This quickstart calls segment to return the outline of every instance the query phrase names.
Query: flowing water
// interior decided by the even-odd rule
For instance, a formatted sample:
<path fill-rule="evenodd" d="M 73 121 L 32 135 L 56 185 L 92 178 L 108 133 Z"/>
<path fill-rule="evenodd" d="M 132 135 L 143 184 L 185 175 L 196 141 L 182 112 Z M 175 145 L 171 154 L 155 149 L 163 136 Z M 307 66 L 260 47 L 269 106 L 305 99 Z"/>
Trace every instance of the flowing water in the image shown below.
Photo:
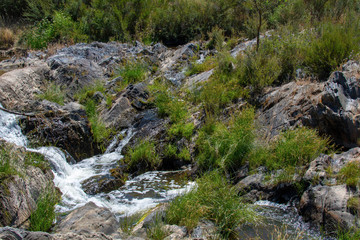
<path fill-rule="evenodd" d="M 134 134 L 134 130 L 130 128 L 121 132 L 109 146 L 104 154 L 91 157 L 72 165 L 67 162 L 65 154 L 58 148 L 54 147 L 41 147 L 37 149 L 27 148 L 27 139 L 22 133 L 17 121 L 16 116 L 0 110 L 0 137 L 7 141 L 20 146 L 26 147 L 28 151 L 37 152 L 43 154 L 50 163 L 54 176 L 54 183 L 62 192 L 62 201 L 57 207 L 57 212 L 66 212 L 83 205 L 91 201 L 100 206 L 109 208 L 118 218 L 151 208 L 162 202 L 167 202 L 182 193 L 194 187 L 195 183 L 186 181 L 183 176 L 185 171 L 154 171 L 143 174 L 127 181 L 123 187 L 109 193 L 102 193 L 95 195 L 90 195 L 84 192 L 81 183 L 85 180 L 95 176 L 103 176 L 109 174 L 109 170 L 117 165 L 118 161 L 122 159 L 121 150 L 129 141 Z M 297 235 L 301 234 L 301 239 L 322 239 L 318 231 L 312 228 L 301 219 L 294 206 L 273 203 L 268 201 L 259 201 L 254 204 L 258 206 L 258 213 L 263 216 L 265 220 L 263 225 L 250 226 L 242 228 L 242 235 L 250 237 L 261 237 L 261 239 L 273 239 L 274 232 L 282 232 L 284 239 L 296 239 Z M 125 136 L 118 144 L 117 140 L 120 136 Z"/>
<path fill-rule="evenodd" d="M 94 195 L 90 195 L 84 192 L 80 183 L 95 176 L 104 176 L 109 174 L 109 170 L 117 166 L 118 161 L 122 159 L 121 150 L 129 141 L 135 132 L 131 128 L 123 131 L 118 135 L 126 135 L 117 145 L 117 136 L 109 146 L 104 154 L 85 159 L 76 164 L 70 165 L 66 160 L 65 154 L 58 148 L 54 147 L 41 147 L 37 149 L 27 148 L 27 139 L 22 133 L 15 115 L 0 110 L 0 137 L 7 141 L 20 146 L 26 147 L 28 151 L 37 152 L 43 154 L 50 163 L 54 176 L 54 183 L 62 192 L 62 201 L 57 207 L 57 211 L 64 212 L 74 209 L 91 201 L 100 206 L 106 207 L 110 209 L 119 217 L 124 215 L 128 215 L 154 207 L 159 203 L 168 201 L 190 188 L 194 184 L 185 181 L 181 176 L 184 171 L 160 172 L 158 171 L 148 172 L 127 181 L 123 187 L 109 193 L 103 193 Z"/>

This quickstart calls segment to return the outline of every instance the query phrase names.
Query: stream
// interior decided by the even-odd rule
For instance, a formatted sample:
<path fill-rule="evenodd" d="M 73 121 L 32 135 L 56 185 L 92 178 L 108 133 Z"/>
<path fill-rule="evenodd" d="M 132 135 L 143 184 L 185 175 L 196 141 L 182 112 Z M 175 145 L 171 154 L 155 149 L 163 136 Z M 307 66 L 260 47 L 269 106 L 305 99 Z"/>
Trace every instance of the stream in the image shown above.
<path fill-rule="evenodd" d="M 22 133 L 15 115 L 0 110 L 0 137 L 6 141 L 24 147 L 29 151 L 36 152 L 43 154 L 50 164 L 55 177 L 54 182 L 63 194 L 61 203 L 56 206 L 56 210 L 61 213 L 70 211 L 86 204 L 91 201 L 100 206 L 109 208 L 118 218 L 131 215 L 154 207 L 160 203 L 167 202 L 195 186 L 195 183 L 186 181 L 182 176 L 185 171 L 156 171 L 148 172 L 126 181 L 125 185 L 114 191 L 92 195 L 85 193 L 81 186 L 81 182 L 95 176 L 103 176 L 109 174 L 109 170 L 117 165 L 119 160 L 123 158 L 121 151 L 135 133 L 134 129 L 130 128 L 119 133 L 125 137 L 117 144 L 115 140 L 111 143 L 105 153 L 101 155 L 97 155 L 74 164 L 69 164 L 66 160 L 65 154 L 59 148 L 53 147 L 42 147 L 35 149 L 27 147 L 28 143 L 26 138 Z M 307 224 L 303 222 L 302 218 L 298 214 L 295 207 L 290 205 L 278 204 L 267 201 L 259 201 L 255 203 L 258 213 L 265 218 L 264 224 L 260 225 L 244 227 L 242 229 L 242 235 L 250 237 L 261 236 L 261 239 L 273 239 L 272 234 L 277 231 L 283 231 L 287 239 L 297 239 L 295 235 L 301 232 L 302 239 L 327 239 L 321 237 L 319 231 L 313 229 Z"/>

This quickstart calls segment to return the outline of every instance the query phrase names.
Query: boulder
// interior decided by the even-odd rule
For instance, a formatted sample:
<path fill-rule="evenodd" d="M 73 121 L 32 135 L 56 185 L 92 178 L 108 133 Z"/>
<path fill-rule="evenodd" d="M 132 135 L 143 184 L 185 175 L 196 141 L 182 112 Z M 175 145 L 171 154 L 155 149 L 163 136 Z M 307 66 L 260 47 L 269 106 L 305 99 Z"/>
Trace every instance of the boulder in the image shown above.
<path fill-rule="evenodd" d="M 14 147 L 6 151 L 12 151 L 13 157 L 12 161 L 16 162 L 16 173 L 6 176 L 0 176 L 0 227 L 6 226 L 19 227 L 27 227 L 29 222 L 28 221 L 31 214 L 36 208 L 36 203 L 41 194 L 47 189 L 56 189 L 52 181 L 54 177 L 50 169 L 42 169 L 29 165 L 25 165 L 25 150 L 21 148 Z"/>
<path fill-rule="evenodd" d="M 358 63 L 350 62 L 343 66 L 343 70 L 332 73 L 327 82 L 311 82 L 303 81 L 291 82 L 280 87 L 270 88 L 260 100 L 261 107 L 258 118 L 260 125 L 264 126 L 263 131 L 265 136 L 270 139 L 277 135 L 281 131 L 301 125 L 318 129 L 321 134 L 329 136 L 333 139 L 335 143 L 346 148 L 350 148 L 359 146 L 360 128 L 360 104 L 359 75 L 360 67 Z"/>
<path fill-rule="evenodd" d="M 110 74 L 125 55 L 129 45 L 116 43 L 104 43 L 94 42 L 89 44 L 80 43 L 57 51 L 57 53 L 47 59 L 47 63 L 51 69 L 50 74 L 50 78 L 60 85 L 66 86 L 71 95 L 85 86 L 94 83 L 95 80 L 106 78 Z"/>
<path fill-rule="evenodd" d="M 311 162 L 309 167 L 307 171 L 305 173 L 303 179 L 306 181 L 314 181 L 312 180 L 319 181 L 323 181 L 326 177 L 327 173 L 326 172 L 329 167 L 330 167 L 331 163 L 332 160 L 330 156 L 323 154 L 320 155 L 320 156 Z"/>
<path fill-rule="evenodd" d="M 0 101 L 4 106 L 6 108 L 10 110 L 25 111 L 32 111 L 33 107 L 37 100 L 36 94 L 41 93 L 40 86 L 44 84 L 44 81 L 47 77 L 49 70 L 48 66 L 43 62 L 36 66 L 32 67 L 28 67 L 21 69 L 14 70 L 6 73 L 0 76 Z"/>
<path fill-rule="evenodd" d="M 21 124 L 23 131 L 32 142 L 36 145 L 51 145 L 56 146 L 68 152 L 77 161 L 87 158 L 100 153 L 100 150 L 93 140 L 91 129 L 85 112 L 77 103 L 71 103 L 66 105 L 61 109 L 55 107 L 54 110 L 47 111 L 41 115 L 34 115 L 36 116 L 21 119 Z"/>
<path fill-rule="evenodd" d="M 56 229 L 55 228 L 56 233 L 64 234 L 67 233 L 79 233 L 83 232 L 92 233 L 102 233 L 108 235 L 110 235 L 116 232 L 119 226 L 119 225 L 115 217 L 109 209 L 102 207 L 98 207 L 94 202 L 90 202 L 83 206 L 74 210 L 67 216 L 58 223 Z"/>
<path fill-rule="evenodd" d="M 305 192 L 301 198 L 299 209 L 299 212 L 303 217 L 305 221 L 311 221 L 320 226 L 326 231 L 329 232 L 337 231 L 339 227 L 343 229 L 349 229 L 354 226 L 355 216 L 347 212 L 347 202 L 352 195 L 352 193 L 347 189 L 346 185 L 328 186 L 322 186 L 318 185 L 310 188 Z"/>
<path fill-rule="evenodd" d="M 110 109 L 104 109 L 101 113 L 101 118 L 104 122 L 107 128 L 112 128 L 117 130 L 130 127 L 133 125 L 136 117 L 139 112 L 147 107 L 147 100 L 149 96 L 148 92 L 146 90 L 146 85 L 143 83 L 139 83 L 135 85 L 130 84 L 117 98 Z"/>
<path fill-rule="evenodd" d="M 0 239 L 9 240 L 54 240 L 58 238 L 54 238 L 51 234 L 43 232 L 32 232 L 21 229 L 8 227 L 2 227 L 4 228 L 0 228 Z"/>
<path fill-rule="evenodd" d="M 87 194 L 91 195 L 95 195 L 99 193 L 108 193 L 119 188 L 125 184 L 124 180 L 122 179 L 116 178 L 108 174 L 106 175 L 100 175 L 94 176 L 88 179 L 81 183 L 82 184 L 82 188 Z"/>

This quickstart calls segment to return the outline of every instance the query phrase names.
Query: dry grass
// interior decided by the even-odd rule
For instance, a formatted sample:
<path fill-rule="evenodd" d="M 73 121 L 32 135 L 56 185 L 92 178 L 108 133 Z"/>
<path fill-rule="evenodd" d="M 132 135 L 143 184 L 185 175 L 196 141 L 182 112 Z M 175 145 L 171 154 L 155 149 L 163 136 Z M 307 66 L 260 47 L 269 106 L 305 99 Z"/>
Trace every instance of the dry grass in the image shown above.
<path fill-rule="evenodd" d="M 15 35 L 13 31 L 11 29 L 7 28 L 0 28 L 0 48 L 8 48 L 12 46 L 14 44 L 15 40 Z"/>

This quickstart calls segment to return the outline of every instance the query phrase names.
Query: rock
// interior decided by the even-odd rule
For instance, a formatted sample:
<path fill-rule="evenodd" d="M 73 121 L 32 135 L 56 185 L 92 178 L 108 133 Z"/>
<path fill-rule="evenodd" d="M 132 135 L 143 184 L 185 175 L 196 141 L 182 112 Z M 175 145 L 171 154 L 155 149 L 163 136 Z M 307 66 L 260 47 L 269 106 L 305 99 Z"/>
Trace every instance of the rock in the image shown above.
<path fill-rule="evenodd" d="M 191 235 L 192 238 L 199 239 L 216 239 L 220 236 L 217 235 L 217 228 L 215 224 L 213 222 L 205 220 L 201 220 L 197 227 L 195 227 Z"/>
<path fill-rule="evenodd" d="M 77 104 L 72 103 L 65 106 L 64 109 L 72 110 L 74 111 L 65 111 L 60 109 L 56 111 L 48 111 L 42 116 L 35 116 L 21 119 L 21 123 L 23 131 L 29 139 L 37 145 L 54 145 L 66 151 L 78 161 L 100 153 L 98 146 L 94 143 L 89 123 L 87 119 L 85 111 L 80 108 Z"/>
<path fill-rule="evenodd" d="M 13 174 L 7 177 L 1 176 L 0 183 L 0 227 L 6 226 L 19 227 L 27 227 L 29 218 L 31 214 L 36 208 L 36 203 L 41 194 L 47 189 L 56 189 L 52 181 L 54 177 L 52 172 L 46 169 L 42 169 L 29 165 L 25 166 L 24 162 L 25 156 L 25 150 L 21 148 L 12 147 L 10 151 L 14 151 L 15 158 L 11 160 L 16 161 L 16 163 L 18 174 Z"/>
<path fill-rule="evenodd" d="M 283 170 L 273 172 L 268 176 L 265 175 L 265 173 L 258 170 L 259 172 L 246 177 L 236 184 L 236 188 L 238 189 L 240 195 L 242 195 L 244 199 L 250 202 L 254 202 L 260 200 L 268 200 L 273 202 L 282 203 L 286 203 L 300 197 L 299 194 L 298 184 L 304 184 L 301 178 L 298 174 L 294 174 L 291 179 L 283 180 L 277 180 L 284 175 Z M 301 169 L 298 170 L 300 173 Z"/>
<path fill-rule="evenodd" d="M 58 234 L 54 234 L 52 235 L 54 239 L 59 240 L 69 240 L 67 239 L 76 240 L 110 240 L 117 239 L 103 233 L 94 233 L 83 231 L 84 232 L 76 233 L 72 233 Z"/>
<path fill-rule="evenodd" d="M 211 69 L 211 70 L 204 72 L 201 73 L 191 77 L 190 78 L 186 80 L 185 87 L 189 89 L 195 90 L 199 83 L 202 83 L 208 81 L 210 77 L 211 77 L 214 72 L 214 69 Z"/>
<path fill-rule="evenodd" d="M 107 73 L 112 72 L 116 66 L 126 54 L 128 47 L 126 44 L 110 43 L 103 43 L 95 42 L 90 44 L 77 44 L 60 50 L 54 55 L 47 59 L 47 63 L 51 69 L 50 74 L 50 78 L 60 85 L 66 86 L 70 94 L 74 94 L 78 90 L 87 85 L 93 84 L 95 80 L 102 79 L 107 76 Z"/>
<path fill-rule="evenodd" d="M 99 176 L 94 176 L 88 179 L 81 183 L 82 187 L 82 188 L 87 194 L 91 195 L 95 195 L 99 193 L 108 193 L 119 188 L 125 184 L 124 180 L 116 178 L 110 175 L 97 175 Z"/>
<path fill-rule="evenodd" d="M 345 185 L 329 186 L 319 186 L 319 185 L 309 189 L 305 192 L 301 198 L 299 209 L 300 213 L 303 217 L 305 221 L 311 221 L 322 227 L 325 231 L 330 232 L 336 231 L 340 227 L 343 229 L 348 229 L 354 226 L 355 216 L 354 216 L 347 212 L 347 202 L 352 195 L 352 193 L 348 191 L 347 187 Z"/>
<path fill-rule="evenodd" d="M 358 147 L 356 148 L 354 148 L 340 154 L 334 154 L 333 158 L 332 159 L 332 168 L 333 174 L 337 174 L 348 162 L 356 161 L 360 161 L 360 148 Z"/>
<path fill-rule="evenodd" d="M 42 232 L 34 232 L 26 231 L 22 229 L 13 228 L 9 227 L 3 227 L 5 228 L 0 228 L 0 239 L 7 240 L 53 240 L 57 239 L 55 238 L 48 233 Z"/>
<path fill-rule="evenodd" d="M 326 82 L 304 82 L 306 81 L 291 82 L 280 87 L 270 88 L 260 100 L 261 107 L 258 118 L 259 124 L 265 126 L 263 130 L 266 137 L 270 139 L 277 135 L 280 131 L 302 125 L 318 129 L 320 134 L 330 136 L 337 144 L 346 148 L 351 148 L 359 146 L 360 128 L 360 96 L 358 71 L 360 70 L 357 64 L 352 64 L 351 67 L 344 67 L 342 72 L 334 72 Z"/>
<path fill-rule="evenodd" d="M 56 233 L 60 233 L 62 234 L 70 232 L 77 233 L 85 232 L 90 233 L 103 233 L 107 235 L 110 235 L 116 232 L 118 227 L 118 223 L 115 217 L 108 208 L 99 207 L 92 202 L 90 202 L 85 205 L 71 212 L 70 214 L 60 221 L 56 228 Z"/>
<path fill-rule="evenodd" d="M 146 84 L 141 83 L 134 85 L 130 84 L 125 90 L 124 92 L 120 94 L 115 101 L 110 110 L 106 109 L 101 112 L 101 117 L 105 124 L 107 128 L 112 128 L 118 130 L 122 128 L 126 128 L 131 127 L 134 123 L 135 118 L 140 111 L 146 108 L 146 103 L 149 96 L 146 90 Z"/>
<path fill-rule="evenodd" d="M 25 111 L 31 111 L 37 99 L 36 95 L 40 93 L 40 86 L 43 85 L 44 81 L 47 77 L 49 70 L 48 66 L 44 62 L 35 67 L 28 67 L 21 69 L 11 71 L 4 74 L 0 76 L 0 101 L 4 106 L 6 108 L 10 110 Z"/>
<path fill-rule="evenodd" d="M 187 234 L 187 231 L 185 227 L 181 227 L 176 225 L 164 225 L 162 228 L 163 231 L 169 233 L 169 235 L 168 236 L 163 239 L 165 240 L 175 240 L 184 239 Z"/>
<path fill-rule="evenodd" d="M 320 156 L 311 162 L 309 167 L 305 174 L 304 175 L 303 179 L 306 181 L 311 181 L 313 180 L 320 181 L 324 180 L 327 174 L 326 175 L 326 170 L 330 167 L 331 163 L 331 157 L 327 155 L 321 154 Z"/>

